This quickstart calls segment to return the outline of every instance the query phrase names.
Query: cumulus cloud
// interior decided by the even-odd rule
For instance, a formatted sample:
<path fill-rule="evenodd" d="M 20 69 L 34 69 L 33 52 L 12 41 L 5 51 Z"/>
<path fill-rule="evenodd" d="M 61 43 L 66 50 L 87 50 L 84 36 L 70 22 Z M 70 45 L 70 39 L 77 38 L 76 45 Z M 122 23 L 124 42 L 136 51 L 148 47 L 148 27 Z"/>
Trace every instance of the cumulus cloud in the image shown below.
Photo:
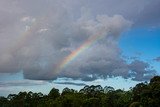
<path fill-rule="evenodd" d="M 110 17 L 106 15 L 98 15 L 95 20 L 91 19 L 83 14 L 82 15 L 82 16 L 74 22 L 70 22 L 70 26 L 62 23 L 58 23 L 62 28 L 63 29 L 59 28 L 58 31 L 52 31 L 53 27 L 49 28 L 47 35 L 45 35 L 46 40 L 43 41 L 41 40 L 38 42 L 37 40 L 38 45 L 44 45 L 44 47 L 35 45 L 37 47 L 32 46 L 27 48 L 32 49 L 31 52 L 35 52 L 35 56 L 33 57 L 38 57 L 36 61 L 33 58 L 29 60 L 25 59 L 26 61 L 23 68 L 25 78 L 36 79 L 55 79 L 57 76 L 62 77 L 66 77 L 85 80 L 84 78 L 91 78 L 87 76 L 88 75 L 93 74 L 96 69 L 101 70 L 102 70 L 102 75 L 104 71 L 105 73 L 105 69 L 110 66 L 104 61 L 109 61 L 110 64 L 115 63 L 118 61 L 121 62 L 122 59 L 119 58 L 119 50 L 117 46 L 117 40 L 119 36 L 119 34 L 129 27 L 132 23 L 126 20 L 121 16 L 120 15 L 116 15 L 112 17 Z M 103 32 L 103 39 L 98 41 L 94 44 L 89 49 L 85 51 L 72 62 L 65 68 L 61 70 L 63 71 L 58 71 L 58 75 L 56 71 L 55 71 L 58 63 L 60 62 L 73 51 L 83 44 L 85 41 L 91 37 L 96 34 L 101 34 L 98 36 L 102 36 L 101 32 Z M 85 77 L 83 72 L 84 72 L 85 70 L 88 74 Z M 113 60 L 114 58 L 112 57 L 116 57 L 118 59 Z M 97 66 L 99 68 L 92 68 L 92 66 L 95 67 Z M 30 53 L 26 54 L 26 52 L 24 53 L 28 56 Z M 126 66 L 124 65 L 120 65 L 121 67 Z M 87 71 L 88 67 L 91 70 Z M 43 56 L 39 55 L 40 52 Z M 67 31 L 70 34 L 66 34 Z M 40 41 L 41 41 L 43 42 L 41 44 Z M 65 29 L 62 27 L 66 27 Z M 106 74 L 108 74 L 107 71 Z M 64 32 L 59 32 L 62 31 Z M 35 40 L 34 43 L 36 42 Z M 107 64 L 102 64 L 105 63 Z"/>
<path fill-rule="evenodd" d="M 89 11 L 89 8 L 93 11 L 92 6 L 81 7 L 84 1 L 82 1 L 79 5 L 79 1 L 67 0 L 69 1 L 62 0 L 61 2 L 58 0 L 50 1 L 52 0 L 34 0 L 36 1 L 29 0 L 25 1 L 13 0 L 15 1 L 7 0 L 1 0 L 0 7 L 0 13 L 4 18 L 0 19 L 0 38 L 0 73 L 12 73 L 19 72 L 21 69 L 23 72 L 24 78 L 38 80 L 53 80 L 59 77 L 65 77 L 75 79 L 79 79 L 85 81 L 89 81 L 94 80 L 99 78 L 103 78 L 121 76 L 124 78 L 131 78 L 129 70 L 136 73 L 140 72 L 140 78 L 136 75 L 132 75 L 136 80 L 143 79 L 146 72 L 145 72 L 149 65 L 143 66 L 144 62 L 141 67 L 137 66 L 136 63 L 127 64 L 125 60 L 121 58 L 121 51 L 118 46 L 118 41 L 121 33 L 125 31 L 130 28 L 133 22 L 125 18 L 121 11 L 115 10 L 114 15 L 107 12 L 102 14 L 97 14 Z M 102 36 L 102 39 L 98 40 L 87 49 L 83 52 L 64 68 L 59 70 L 58 73 L 56 70 L 59 65 L 64 59 L 66 57 L 79 47 L 86 41 L 94 35 Z M 106 2 L 102 0 L 106 5 L 108 1 Z M 88 0 L 86 2 L 93 2 Z M 76 6 L 79 9 L 75 9 Z"/>

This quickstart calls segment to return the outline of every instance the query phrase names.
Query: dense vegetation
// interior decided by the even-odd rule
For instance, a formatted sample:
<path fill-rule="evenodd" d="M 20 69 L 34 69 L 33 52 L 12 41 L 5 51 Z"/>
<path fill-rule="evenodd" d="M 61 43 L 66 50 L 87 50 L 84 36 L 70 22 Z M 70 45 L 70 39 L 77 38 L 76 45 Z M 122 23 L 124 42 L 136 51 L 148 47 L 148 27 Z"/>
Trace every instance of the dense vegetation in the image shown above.
<path fill-rule="evenodd" d="M 9 94 L 7 98 L 3 97 L 0 97 L 0 107 L 160 107 L 160 76 L 156 76 L 151 79 L 149 83 L 145 82 L 146 83 L 140 83 L 135 86 L 128 91 L 120 90 L 122 89 L 115 90 L 113 87 L 107 86 L 103 88 L 99 85 L 95 86 L 94 85 L 90 86 L 86 86 L 78 92 L 78 91 L 72 89 L 66 88 L 64 88 L 61 94 L 60 94 L 58 89 L 54 88 L 50 91 L 48 95 L 43 95 L 42 93 L 24 92 L 20 92 L 17 94 Z"/>

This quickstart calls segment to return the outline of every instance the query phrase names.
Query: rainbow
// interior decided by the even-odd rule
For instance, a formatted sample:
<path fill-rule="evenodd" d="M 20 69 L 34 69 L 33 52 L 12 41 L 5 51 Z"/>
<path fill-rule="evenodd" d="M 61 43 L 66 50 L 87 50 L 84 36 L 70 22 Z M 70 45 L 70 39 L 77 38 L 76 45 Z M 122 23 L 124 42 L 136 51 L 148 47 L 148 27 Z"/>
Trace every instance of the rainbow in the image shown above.
<path fill-rule="evenodd" d="M 77 57 L 83 52 L 93 45 L 96 41 L 103 38 L 104 36 L 105 30 L 104 30 L 100 31 L 100 32 L 96 34 L 91 36 L 88 40 L 83 43 L 80 47 L 73 51 L 66 57 L 64 59 L 59 65 L 57 71 L 60 72 L 60 70 L 64 69 L 68 64 L 69 64 Z"/>
<path fill-rule="evenodd" d="M 105 34 L 106 30 L 107 29 L 103 29 L 101 30 L 97 33 L 91 36 L 79 47 L 75 50 L 73 51 L 67 56 L 59 63 L 58 64 L 55 71 L 56 71 L 56 73 L 60 72 L 75 59 L 83 52 L 93 45 L 95 42 L 96 44 L 96 41 L 103 38 Z M 8 48 L 8 50 L 12 51 L 10 52 L 17 50 L 26 43 L 29 39 L 30 37 L 31 39 L 31 34 L 38 30 L 38 29 L 40 25 L 38 22 L 45 19 L 46 18 L 48 17 L 44 17 L 42 18 L 41 18 L 37 21 L 34 22 L 29 30 L 25 31 L 18 39 L 16 43 L 17 44 L 13 44 L 12 47 Z"/>

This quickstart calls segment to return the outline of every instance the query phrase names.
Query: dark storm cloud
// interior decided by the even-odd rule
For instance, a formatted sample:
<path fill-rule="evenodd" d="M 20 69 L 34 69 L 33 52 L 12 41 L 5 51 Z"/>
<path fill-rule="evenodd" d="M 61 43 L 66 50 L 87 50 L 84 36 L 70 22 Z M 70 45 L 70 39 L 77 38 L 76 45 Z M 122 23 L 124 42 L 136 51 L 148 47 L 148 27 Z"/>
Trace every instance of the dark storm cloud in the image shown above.
<path fill-rule="evenodd" d="M 159 4 L 160 6 L 160 1 L 158 0 L 154 0 L 152 1 L 150 2 L 152 3 L 147 4 L 144 8 L 139 14 L 137 17 L 136 22 L 135 20 L 135 24 L 137 24 L 141 26 L 147 26 L 156 27 L 156 26 L 160 27 L 160 8 Z"/>
<path fill-rule="evenodd" d="M 121 76 L 124 78 L 131 78 L 129 70 L 135 73 L 131 76 L 136 80 L 144 80 L 144 76 L 145 74 L 149 77 L 151 73 L 145 73 L 147 72 L 155 72 L 149 69 L 149 64 L 139 61 L 134 61 L 129 65 L 125 60 L 121 58 L 121 51 L 118 46 L 119 38 L 121 33 L 129 29 L 133 24 L 138 26 L 138 20 L 142 20 L 146 21 L 144 25 L 155 17 L 142 17 L 138 15 L 142 15 L 149 16 L 149 14 L 146 14 L 148 7 L 153 15 L 158 13 L 158 6 L 155 13 L 152 12 L 156 7 L 159 2 L 155 0 L 154 2 L 143 0 L 125 0 L 121 1 L 117 0 L 80 0 L 82 1 L 74 0 L 33 0 L 0 0 L 0 38 L 0 72 L 5 73 L 14 73 L 23 70 L 24 78 L 36 80 L 53 80 L 59 77 L 65 77 L 74 79 L 78 79 L 86 81 L 91 81 L 99 78 L 103 78 Z M 83 44 L 87 39 L 91 38 L 95 34 L 102 36 L 103 35 L 102 39 L 98 40 L 88 49 L 83 52 L 64 68 L 58 71 L 56 69 L 66 56 Z M 155 18 L 159 17 L 158 14 Z M 154 24 L 152 21 L 150 24 Z M 137 76 L 139 72 L 140 76 Z"/>
<path fill-rule="evenodd" d="M 142 27 L 159 27 L 160 25 L 160 12 L 159 14 L 160 8 L 160 1 L 158 0 L 152 0 L 148 1 L 144 0 L 110 0 L 81 0 L 83 1 L 82 4 L 84 6 L 89 7 L 95 12 L 93 13 L 100 14 L 107 14 L 111 16 L 115 14 L 120 14 L 126 18 L 134 22 L 133 26 L 137 27 L 141 26 Z"/>

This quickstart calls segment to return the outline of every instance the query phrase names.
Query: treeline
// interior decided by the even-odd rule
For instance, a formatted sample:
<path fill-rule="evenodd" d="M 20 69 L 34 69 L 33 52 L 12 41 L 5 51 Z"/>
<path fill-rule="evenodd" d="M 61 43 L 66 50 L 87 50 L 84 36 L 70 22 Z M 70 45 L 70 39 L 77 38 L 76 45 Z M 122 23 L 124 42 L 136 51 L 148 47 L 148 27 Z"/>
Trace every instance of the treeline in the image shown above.
<path fill-rule="evenodd" d="M 129 90 L 130 91 L 125 91 L 120 89 L 116 90 L 112 87 L 108 86 L 104 87 L 104 88 L 99 85 L 93 86 L 95 85 L 90 86 L 86 86 L 82 89 L 79 92 L 73 89 L 65 88 L 63 90 L 61 94 L 60 94 L 58 89 L 54 88 L 50 91 L 48 95 L 43 95 L 42 93 L 24 92 L 20 92 L 17 94 L 9 94 L 7 98 L 3 97 L 0 97 L 0 107 L 160 107 L 160 76 L 156 76 L 151 79 L 149 83 L 146 82 L 137 84 L 137 85 Z"/>

